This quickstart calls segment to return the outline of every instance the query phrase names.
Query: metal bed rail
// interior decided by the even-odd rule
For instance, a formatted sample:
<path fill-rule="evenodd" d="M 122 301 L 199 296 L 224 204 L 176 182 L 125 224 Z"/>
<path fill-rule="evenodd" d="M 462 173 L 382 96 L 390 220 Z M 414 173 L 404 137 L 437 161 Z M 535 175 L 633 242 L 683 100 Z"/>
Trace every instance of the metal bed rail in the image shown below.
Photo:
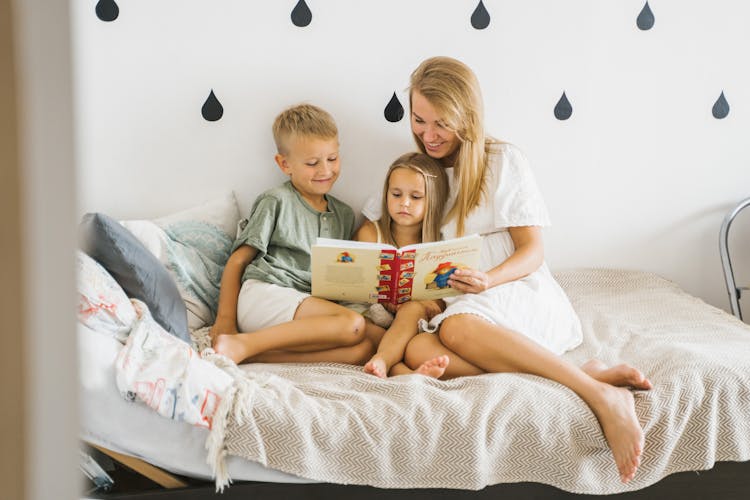
<path fill-rule="evenodd" d="M 740 303 L 740 299 L 743 291 L 750 290 L 750 287 L 738 287 L 735 280 L 728 245 L 728 238 L 730 226 L 737 215 L 744 209 L 750 205 L 750 198 L 747 198 L 735 206 L 725 217 L 721 227 L 719 240 L 722 265 L 730 303 L 731 313 L 743 321 Z"/>

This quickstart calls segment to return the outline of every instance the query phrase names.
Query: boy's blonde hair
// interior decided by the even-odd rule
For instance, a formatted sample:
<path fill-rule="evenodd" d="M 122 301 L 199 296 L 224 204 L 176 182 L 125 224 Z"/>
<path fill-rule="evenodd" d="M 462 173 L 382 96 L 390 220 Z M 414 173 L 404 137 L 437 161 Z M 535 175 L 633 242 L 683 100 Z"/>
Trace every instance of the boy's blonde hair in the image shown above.
<path fill-rule="evenodd" d="M 393 171 L 399 168 L 409 169 L 419 174 L 423 177 L 425 185 L 425 215 L 422 222 L 422 242 L 429 242 L 441 240 L 440 228 L 442 224 L 444 207 L 447 201 L 449 191 L 448 178 L 443 166 L 426 154 L 418 152 L 411 152 L 402 155 L 393 162 L 389 168 L 384 182 L 382 202 L 382 214 L 377 223 L 385 243 L 398 246 L 393 236 L 392 226 L 393 221 L 388 211 L 387 200 L 390 178 Z"/>
<path fill-rule="evenodd" d="M 447 57 L 433 57 L 422 62 L 412 74 L 410 81 L 410 105 L 412 92 L 419 92 L 435 109 L 443 121 L 447 129 L 455 133 L 460 141 L 454 167 L 455 189 L 458 191 L 455 202 L 446 216 L 447 220 L 456 219 L 458 236 L 463 235 L 465 219 L 471 211 L 479 205 L 486 190 L 484 180 L 487 169 L 487 154 L 496 140 L 485 135 L 483 116 L 483 105 L 481 91 L 477 78 L 470 68 L 458 60 Z M 416 135 L 413 136 L 421 152 L 426 152 L 425 147 Z"/>
<path fill-rule="evenodd" d="M 324 110 L 311 104 L 299 104 L 283 110 L 276 118 L 272 126 L 273 136 L 279 153 L 285 155 L 289 153 L 288 143 L 290 139 L 313 137 L 323 139 L 332 139 L 338 136 L 337 126 L 332 116 Z"/>

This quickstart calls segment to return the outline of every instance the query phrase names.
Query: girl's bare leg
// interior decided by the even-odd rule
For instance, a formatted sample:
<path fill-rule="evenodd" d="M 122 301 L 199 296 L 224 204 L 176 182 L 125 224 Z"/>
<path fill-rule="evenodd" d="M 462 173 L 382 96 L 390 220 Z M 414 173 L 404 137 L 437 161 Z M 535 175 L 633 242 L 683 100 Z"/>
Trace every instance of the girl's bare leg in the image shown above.
<path fill-rule="evenodd" d="M 553 380 L 564 385 L 572 390 L 587 403 L 597 418 L 612 451 L 622 482 L 628 482 L 633 478 L 640 462 L 644 444 L 643 432 L 635 412 L 633 395 L 628 390 L 597 380 L 583 370 L 537 344 L 519 333 L 492 324 L 474 315 L 462 314 L 449 317 L 441 325 L 439 338 L 443 344 L 471 364 L 487 372 L 514 372 L 534 374 Z"/>
<path fill-rule="evenodd" d="M 382 378 L 387 376 L 392 366 L 403 359 L 405 350 L 408 343 L 418 333 L 418 321 L 427 315 L 425 308 L 420 302 L 407 302 L 398 309 L 393 322 L 384 335 L 376 353 L 364 366 L 364 371 Z"/>
<path fill-rule="evenodd" d="M 414 374 L 418 374 L 434 378 L 441 378 L 445 372 L 450 363 L 450 357 L 447 355 L 439 355 L 439 356 L 429 359 L 421 364 L 415 369 L 413 370 L 402 362 L 400 362 L 394 365 L 391 370 L 391 376 Z"/>
<path fill-rule="evenodd" d="M 437 335 L 429 333 L 419 333 L 408 344 L 404 358 L 404 362 L 394 365 L 390 372 L 391 376 L 414 373 L 426 364 L 443 356 L 447 356 L 449 361 L 444 372 L 437 378 L 448 379 L 463 376 L 479 375 L 486 372 L 462 358 L 454 352 L 444 346 Z"/>

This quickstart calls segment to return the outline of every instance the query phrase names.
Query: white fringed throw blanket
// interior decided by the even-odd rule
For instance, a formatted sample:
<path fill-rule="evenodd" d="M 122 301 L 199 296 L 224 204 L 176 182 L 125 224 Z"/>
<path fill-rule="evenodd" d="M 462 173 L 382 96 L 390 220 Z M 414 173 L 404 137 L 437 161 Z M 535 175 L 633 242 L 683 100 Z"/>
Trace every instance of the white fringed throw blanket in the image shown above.
<path fill-rule="evenodd" d="M 610 365 L 626 362 L 642 369 L 655 385 L 653 391 L 635 393 L 636 410 L 645 432 L 646 442 L 641 468 L 631 484 L 621 484 L 610 452 L 594 415 L 576 395 L 561 385 L 539 377 L 515 374 L 494 374 L 443 381 L 412 375 L 381 380 L 361 372 L 361 368 L 337 364 L 281 365 L 257 364 L 226 368 L 235 377 L 234 402 L 223 406 L 224 415 L 214 417 L 209 459 L 217 469 L 217 486 L 226 485 L 228 478 L 222 466 L 225 452 L 289 473 L 324 482 L 371 485 L 384 488 L 442 488 L 479 489 L 495 483 L 531 481 L 552 485 L 572 493 L 607 494 L 643 488 L 676 471 L 711 469 L 715 461 L 745 461 L 750 459 L 750 328 L 733 317 L 681 291 L 677 286 L 652 274 L 609 270 L 559 272 L 557 276 L 580 316 L 584 329 L 584 345 L 564 356 L 578 364 L 595 357 Z"/>

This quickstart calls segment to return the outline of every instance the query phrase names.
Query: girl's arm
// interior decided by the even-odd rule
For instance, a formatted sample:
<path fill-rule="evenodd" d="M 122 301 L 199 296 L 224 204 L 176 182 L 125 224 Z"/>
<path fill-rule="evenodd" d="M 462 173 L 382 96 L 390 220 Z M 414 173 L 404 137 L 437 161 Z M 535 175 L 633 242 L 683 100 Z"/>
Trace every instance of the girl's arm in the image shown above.
<path fill-rule="evenodd" d="M 509 227 L 509 233 L 514 244 L 515 250 L 512 255 L 502 263 L 486 273 L 473 269 L 459 269 L 454 272 L 448 282 L 453 287 L 465 293 L 479 293 L 489 288 L 522 278 L 534 272 L 542 265 L 544 258 L 544 252 L 541 227 L 536 226 Z"/>
<path fill-rule="evenodd" d="M 237 321 L 237 314 L 238 298 L 241 286 L 241 279 L 246 267 L 256 257 L 258 250 L 248 245 L 242 245 L 231 254 L 226 264 L 222 274 L 216 320 L 209 333 L 213 339 L 219 334 L 232 334 L 238 332 Z"/>
<path fill-rule="evenodd" d="M 356 231 L 354 236 L 354 240 L 364 242 L 377 242 L 377 230 L 374 223 L 369 220 L 365 220 L 358 230 Z"/>

